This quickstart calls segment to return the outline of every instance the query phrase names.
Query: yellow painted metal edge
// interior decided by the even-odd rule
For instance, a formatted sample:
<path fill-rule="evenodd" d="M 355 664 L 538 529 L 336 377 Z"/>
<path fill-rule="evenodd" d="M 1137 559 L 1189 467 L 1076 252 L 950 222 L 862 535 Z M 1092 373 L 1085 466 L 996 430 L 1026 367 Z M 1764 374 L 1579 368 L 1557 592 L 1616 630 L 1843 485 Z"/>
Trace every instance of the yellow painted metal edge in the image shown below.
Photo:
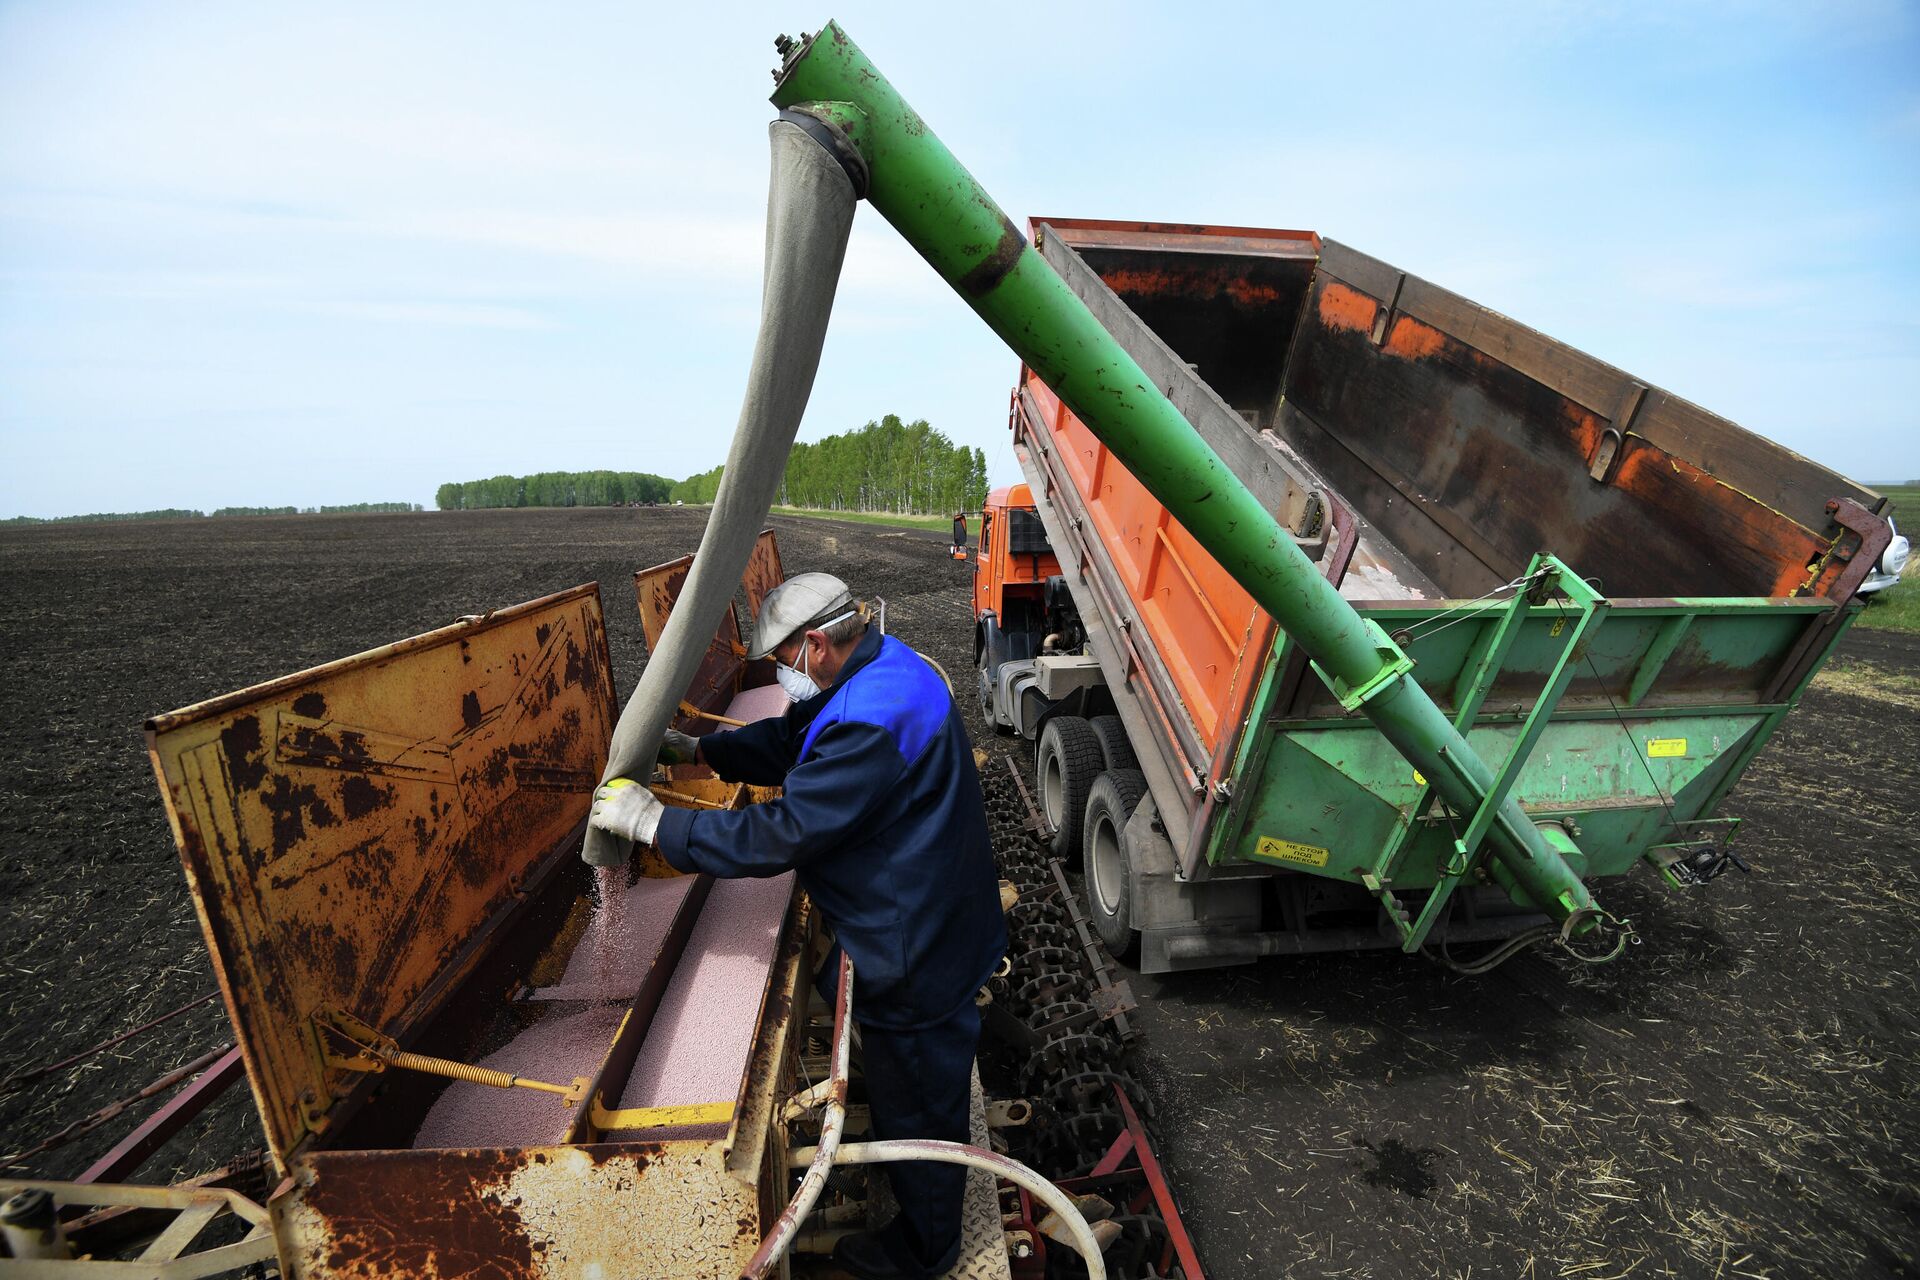
<path fill-rule="evenodd" d="M 605 1109 L 596 1101 L 593 1107 L 593 1124 L 603 1133 L 687 1125 L 727 1124 L 732 1121 L 736 1105 L 730 1101 L 642 1108 Z"/>

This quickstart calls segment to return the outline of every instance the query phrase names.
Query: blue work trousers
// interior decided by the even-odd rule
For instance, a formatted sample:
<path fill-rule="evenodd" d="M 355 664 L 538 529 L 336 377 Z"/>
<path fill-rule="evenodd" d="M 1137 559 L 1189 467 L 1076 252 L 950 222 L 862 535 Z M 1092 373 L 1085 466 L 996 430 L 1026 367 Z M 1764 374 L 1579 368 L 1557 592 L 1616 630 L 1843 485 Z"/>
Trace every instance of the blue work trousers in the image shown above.
<path fill-rule="evenodd" d="M 981 1031 L 980 1011 L 969 999 L 949 1017 L 929 1027 L 912 1031 L 890 1031 L 861 1023 L 865 1083 L 873 1137 L 882 1140 L 927 1138 L 963 1143 L 970 1141 L 970 1083 Z M 949 1163 L 911 1162 L 884 1165 L 901 1212 L 880 1234 L 887 1251 L 902 1270 L 935 1278 L 952 1265 L 960 1249 L 967 1168 Z"/>

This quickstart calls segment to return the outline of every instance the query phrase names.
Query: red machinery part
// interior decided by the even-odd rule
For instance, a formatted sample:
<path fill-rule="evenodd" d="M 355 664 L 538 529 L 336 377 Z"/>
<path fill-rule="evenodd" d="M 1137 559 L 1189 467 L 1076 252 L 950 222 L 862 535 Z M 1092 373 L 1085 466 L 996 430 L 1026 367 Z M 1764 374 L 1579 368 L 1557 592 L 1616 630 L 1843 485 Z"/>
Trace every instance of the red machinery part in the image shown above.
<path fill-rule="evenodd" d="M 200 1113 L 245 1073 L 241 1051 L 236 1045 L 216 1059 L 206 1070 L 75 1179 L 82 1183 L 117 1183 L 133 1173 L 166 1141 Z"/>
<path fill-rule="evenodd" d="M 1113 1089 L 1126 1126 L 1093 1170 L 1084 1177 L 1061 1180 L 1057 1185 L 1076 1196 L 1096 1190 L 1118 1175 L 1135 1174 L 1147 1185 L 1127 1206 L 1131 1211 L 1142 1207 L 1149 1198 L 1167 1228 L 1170 1251 L 1186 1280 L 1206 1280 L 1192 1238 L 1185 1227 L 1164 1172 L 1150 1144 L 1145 1128 L 1125 1090 L 1116 1085 Z"/>

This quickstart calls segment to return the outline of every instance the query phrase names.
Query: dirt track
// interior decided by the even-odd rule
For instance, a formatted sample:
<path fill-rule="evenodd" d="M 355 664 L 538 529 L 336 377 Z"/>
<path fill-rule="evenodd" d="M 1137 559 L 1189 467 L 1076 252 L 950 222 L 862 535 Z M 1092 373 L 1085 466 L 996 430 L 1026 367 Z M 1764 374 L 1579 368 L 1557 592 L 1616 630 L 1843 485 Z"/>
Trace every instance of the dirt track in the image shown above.
<path fill-rule="evenodd" d="M 1920 1011 L 1912 913 L 1920 908 L 1920 862 L 1908 812 L 1920 784 L 1920 708 L 1846 663 L 1915 670 L 1915 638 L 1855 632 L 1836 677 L 1816 688 L 1733 797 L 1754 875 L 1675 895 L 1640 877 L 1601 890 L 1605 902 L 1633 918 L 1646 942 L 1610 969 L 1530 956 L 1476 981 L 1387 954 L 1290 960 L 1162 980 L 1136 978 L 1148 1040 L 1139 1069 L 1161 1097 L 1160 1139 L 1212 1276 L 1773 1276 L 1913 1275 L 1920 1244 Z M 702 514 L 664 510 L 262 519 L 0 530 L 7 678 L 0 690 L 0 884 L 8 974 L 0 1076 L 63 1056 L 212 990 L 212 979 L 138 731 L 145 716 L 585 580 L 601 581 L 622 697 L 643 660 L 627 575 L 696 545 Z M 788 569 L 829 568 L 890 602 L 890 628 L 964 678 L 971 659 L 964 567 L 944 559 L 938 535 L 777 519 Z M 226 1039 L 224 1015 L 209 1007 L 74 1072 L 0 1097 L 0 1147 L 16 1150 Z M 142 1180 L 197 1172 L 261 1141 L 242 1089 L 144 1168 Z M 125 1129 L 127 1121 L 20 1167 L 43 1176 L 71 1175 Z"/>

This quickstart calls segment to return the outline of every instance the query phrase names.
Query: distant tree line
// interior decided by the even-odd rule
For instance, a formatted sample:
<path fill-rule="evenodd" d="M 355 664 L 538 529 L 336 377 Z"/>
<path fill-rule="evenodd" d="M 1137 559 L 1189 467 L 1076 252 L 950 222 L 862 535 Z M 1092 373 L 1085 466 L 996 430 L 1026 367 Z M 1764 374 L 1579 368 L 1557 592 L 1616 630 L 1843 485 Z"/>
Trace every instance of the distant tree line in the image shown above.
<path fill-rule="evenodd" d="M 957 444 L 923 420 L 906 421 L 892 413 L 852 431 L 792 447 L 777 500 L 782 506 L 898 514 L 947 514 L 981 507 L 987 487 L 985 452 Z M 638 472 L 549 472 L 519 477 L 508 475 L 440 486 L 435 499 L 439 510 L 626 505 L 632 502 L 712 503 L 725 470 L 718 466 L 680 481 Z"/>
<path fill-rule="evenodd" d="M 883 512 L 895 514 L 948 514 L 961 510 L 978 510 L 988 489 L 984 451 L 957 445 L 925 421 L 904 422 L 896 415 L 887 415 L 856 430 L 793 446 L 776 502 L 784 506 L 829 510 Z M 705 504 L 714 500 L 725 468 L 716 467 L 674 485 L 671 496 L 676 501 Z"/>
<path fill-rule="evenodd" d="M 893 413 L 853 431 L 794 446 L 788 460 L 779 501 L 783 506 L 920 515 L 979 509 L 985 497 L 987 485 L 985 454 L 981 449 L 958 446 L 924 420 L 905 422 Z"/>
<path fill-rule="evenodd" d="M 305 507 L 261 507 L 233 506 L 220 508 L 211 513 L 214 517 L 225 516 L 261 516 L 315 514 L 382 513 L 410 513 L 424 510 L 421 504 L 402 502 L 374 502 L 370 503 L 334 504 Z"/>
<path fill-rule="evenodd" d="M 411 513 L 425 510 L 420 504 L 403 502 L 377 502 L 303 507 L 287 506 L 224 506 L 208 513 L 193 509 L 168 508 L 137 512 L 98 513 L 52 517 L 15 516 L 0 522 L 9 524 L 71 523 L 220 518 L 238 516 L 312 515 L 376 512 Z"/>
<path fill-rule="evenodd" d="M 157 509 L 148 511 L 116 513 L 94 513 L 45 518 L 28 516 L 10 517 L 5 523 L 16 524 L 106 522 L 203 518 L 204 512 L 188 509 Z"/>
<path fill-rule="evenodd" d="M 532 507 L 617 506 L 635 502 L 659 502 L 668 500 L 675 483 L 669 478 L 641 472 L 592 471 L 588 472 L 546 472 L 520 477 L 501 475 L 486 479 L 442 484 L 436 492 L 436 507 L 442 511 Z"/>

